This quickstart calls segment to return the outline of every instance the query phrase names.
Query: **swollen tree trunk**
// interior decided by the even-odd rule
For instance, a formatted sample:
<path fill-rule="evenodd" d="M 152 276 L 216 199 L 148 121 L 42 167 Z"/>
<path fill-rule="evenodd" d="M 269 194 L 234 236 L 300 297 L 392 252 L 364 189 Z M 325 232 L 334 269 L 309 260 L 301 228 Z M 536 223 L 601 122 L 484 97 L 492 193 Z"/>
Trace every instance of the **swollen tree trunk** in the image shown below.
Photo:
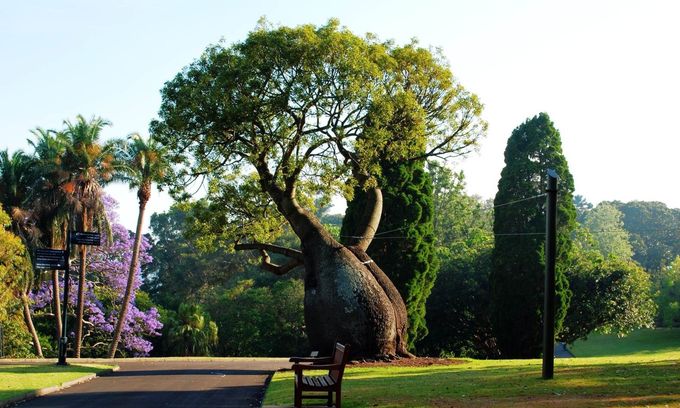
<path fill-rule="evenodd" d="M 108 358 L 114 358 L 121 335 L 123 327 L 125 323 L 133 288 L 135 275 L 137 267 L 142 234 L 141 233 L 145 208 L 149 196 L 147 192 L 145 199 L 142 195 L 142 189 L 139 190 L 138 195 L 140 199 L 139 204 L 139 211 L 132 257 L 128 273 L 128 277 L 124 296 L 122 300 L 121 308 L 118 315 L 118 319 L 108 354 Z"/>
<path fill-rule="evenodd" d="M 301 241 L 303 262 L 305 270 L 305 291 L 304 304 L 306 329 L 312 348 L 329 353 L 335 342 L 350 343 L 353 357 L 413 357 L 406 349 L 407 317 L 406 306 L 393 283 L 368 256 L 365 252 L 378 226 L 382 204 L 380 190 L 375 188 L 367 205 L 365 229 L 360 232 L 365 238 L 355 247 L 345 247 L 332 237 L 314 215 L 299 206 L 294 198 L 294 190 L 279 193 L 270 187 L 270 192 L 279 210 L 286 218 Z"/>
<path fill-rule="evenodd" d="M 328 236 L 303 243 L 305 274 L 305 319 L 307 334 L 314 349 L 328 352 L 336 341 L 351 343 L 353 356 L 358 357 L 395 356 L 412 357 L 406 347 L 407 314 L 405 305 L 395 286 L 379 267 L 361 249 L 354 247 L 344 247 Z"/>

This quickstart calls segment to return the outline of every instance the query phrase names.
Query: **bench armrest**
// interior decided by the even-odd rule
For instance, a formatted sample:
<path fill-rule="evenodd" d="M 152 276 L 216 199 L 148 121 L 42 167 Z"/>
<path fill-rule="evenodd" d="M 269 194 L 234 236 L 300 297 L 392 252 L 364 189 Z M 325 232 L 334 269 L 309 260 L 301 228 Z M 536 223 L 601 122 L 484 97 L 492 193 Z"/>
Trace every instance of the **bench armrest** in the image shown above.
<path fill-rule="evenodd" d="M 323 364 L 313 365 L 297 364 L 293 364 L 292 369 L 297 373 L 301 372 L 304 370 L 326 370 L 341 369 L 345 364 Z"/>
<path fill-rule="evenodd" d="M 332 357 L 291 357 L 288 361 L 295 363 L 303 362 L 318 363 L 327 363 L 332 361 Z"/>

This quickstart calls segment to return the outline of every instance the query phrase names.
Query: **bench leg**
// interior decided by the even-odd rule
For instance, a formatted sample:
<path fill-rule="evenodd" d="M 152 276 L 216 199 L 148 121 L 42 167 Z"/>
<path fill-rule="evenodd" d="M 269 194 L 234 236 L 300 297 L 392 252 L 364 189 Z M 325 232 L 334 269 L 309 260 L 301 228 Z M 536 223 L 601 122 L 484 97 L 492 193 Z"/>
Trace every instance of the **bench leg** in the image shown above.
<path fill-rule="evenodd" d="M 332 407 L 333 403 L 332 395 L 332 391 L 330 391 L 328 392 L 327 401 L 327 405 L 328 407 Z"/>
<path fill-rule="evenodd" d="M 335 407 L 337 408 L 341 408 L 341 393 L 339 388 L 336 392 L 336 402 Z"/>
<path fill-rule="evenodd" d="M 301 408 L 302 404 L 301 391 L 296 385 L 294 392 L 294 407 L 297 408 Z"/>

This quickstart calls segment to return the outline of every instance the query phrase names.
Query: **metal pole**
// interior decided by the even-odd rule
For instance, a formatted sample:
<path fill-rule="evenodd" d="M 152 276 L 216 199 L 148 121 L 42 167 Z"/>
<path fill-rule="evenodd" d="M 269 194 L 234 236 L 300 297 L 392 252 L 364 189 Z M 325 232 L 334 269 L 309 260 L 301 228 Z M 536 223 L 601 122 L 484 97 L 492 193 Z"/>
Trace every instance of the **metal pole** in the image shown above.
<path fill-rule="evenodd" d="M 68 365 L 66 361 L 66 353 L 68 337 L 67 336 L 67 315 L 69 291 L 70 263 L 70 241 L 71 233 L 70 229 L 67 233 L 66 244 L 66 264 L 64 276 L 64 299 L 63 304 L 62 333 L 59 343 L 58 348 L 59 353 L 57 365 Z"/>
<path fill-rule="evenodd" d="M 558 174 L 553 170 L 549 168 L 548 174 L 546 221 L 545 264 L 544 310 L 543 356 L 542 375 L 543 379 L 552 379 L 554 372 L 554 353 L 555 331 L 555 270 L 556 248 L 556 230 L 557 184 Z"/>

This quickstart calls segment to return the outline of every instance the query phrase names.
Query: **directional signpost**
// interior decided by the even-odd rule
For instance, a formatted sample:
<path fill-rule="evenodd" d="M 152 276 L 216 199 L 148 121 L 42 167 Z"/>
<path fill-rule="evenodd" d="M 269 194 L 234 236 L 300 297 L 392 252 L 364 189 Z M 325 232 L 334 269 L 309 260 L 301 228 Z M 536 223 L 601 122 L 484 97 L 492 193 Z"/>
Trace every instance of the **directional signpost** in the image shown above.
<path fill-rule="evenodd" d="M 42 249 L 36 249 L 35 266 L 38 269 L 61 270 L 65 270 L 67 266 L 68 260 L 68 255 L 66 250 Z"/>
<path fill-rule="evenodd" d="M 71 231 L 70 234 L 70 240 L 71 244 L 90 245 L 99 246 L 101 240 L 100 233 L 96 232 L 81 232 Z"/>
<path fill-rule="evenodd" d="M 64 300 L 62 324 L 62 336 L 59 341 L 58 350 L 59 355 L 57 365 L 67 365 L 66 361 L 67 335 L 67 315 L 69 290 L 70 264 L 70 244 L 91 245 L 99 246 L 101 241 L 100 234 L 95 232 L 79 232 L 69 231 L 67 238 L 66 250 L 44 249 L 37 249 L 35 259 L 35 269 L 64 270 Z"/>

